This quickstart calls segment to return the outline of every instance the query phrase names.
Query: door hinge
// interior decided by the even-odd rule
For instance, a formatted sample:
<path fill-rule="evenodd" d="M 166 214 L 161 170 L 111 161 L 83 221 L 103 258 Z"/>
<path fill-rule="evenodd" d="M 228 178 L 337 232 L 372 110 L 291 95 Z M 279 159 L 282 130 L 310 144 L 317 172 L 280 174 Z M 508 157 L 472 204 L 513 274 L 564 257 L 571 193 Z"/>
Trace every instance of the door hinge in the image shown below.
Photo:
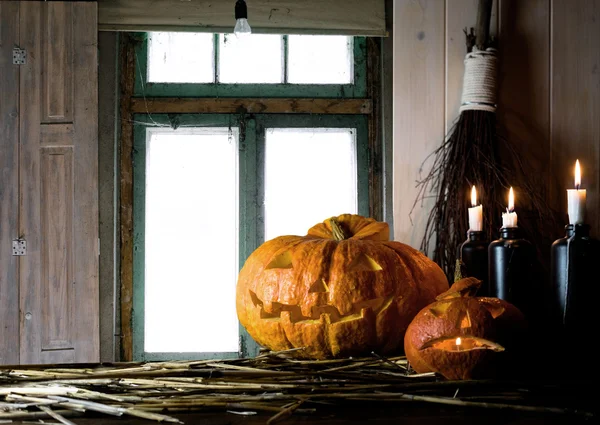
<path fill-rule="evenodd" d="M 27 253 L 27 245 L 25 240 L 21 239 L 16 239 L 12 241 L 12 255 L 15 256 L 25 256 Z"/>
<path fill-rule="evenodd" d="M 26 64 L 27 53 L 25 49 L 21 49 L 17 47 L 13 48 L 13 64 L 17 65 L 21 65 Z"/>

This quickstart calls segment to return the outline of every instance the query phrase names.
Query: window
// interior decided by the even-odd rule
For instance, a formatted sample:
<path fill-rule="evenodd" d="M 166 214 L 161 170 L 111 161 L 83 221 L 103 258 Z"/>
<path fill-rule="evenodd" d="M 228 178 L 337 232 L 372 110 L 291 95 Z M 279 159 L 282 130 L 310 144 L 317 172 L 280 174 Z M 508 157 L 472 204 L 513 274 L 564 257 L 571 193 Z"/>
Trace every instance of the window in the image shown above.
<path fill-rule="evenodd" d="M 145 195 L 145 350 L 149 352 L 238 352 L 238 327 L 233 304 L 222 300 L 230 300 L 236 295 L 230 283 L 236 279 L 238 235 L 234 224 L 238 222 L 237 199 L 238 188 L 237 175 L 238 130 L 220 127 L 175 129 L 146 128 L 145 146 L 140 147 L 146 151 Z M 202 338 L 189 338 L 201 323 L 209 323 Z"/>
<path fill-rule="evenodd" d="M 136 63 L 139 69 L 136 75 L 135 92 L 136 96 L 235 97 L 318 97 L 362 98 L 366 97 L 366 39 L 362 37 L 323 35 L 269 35 L 255 34 L 239 39 L 234 34 L 210 34 L 150 32 L 136 51 Z"/>
<path fill-rule="evenodd" d="M 134 114 L 133 177 L 134 184 L 133 221 L 134 256 L 133 347 L 135 360 L 226 358 L 257 354 L 257 346 L 238 323 L 235 308 L 235 290 L 238 272 L 248 256 L 264 241 L 285 234 L 305 234 L 309 227 L 335 214 L 354 213 L 369 215 L 368 115 L 360 111 L 340 113 L 310 109 L 288 113 L 286 107 L 267 114 L 260 107 L 249 113 L 244 105 L 258 100 L 283 98 L 292 103 L 303 99 L 333 98 L 332 104 L 366 95 L 365 39 L 340 36 L 304 36 L 252 35 L 246 45 L 232 35 L 152 33 L 136 49 L 135 98 L 145 106 Z M 178 106 L 191 98 L 210 106 L 215 98 L 232 98 L 228 113 L 202 106 L 202 113 Z"/>

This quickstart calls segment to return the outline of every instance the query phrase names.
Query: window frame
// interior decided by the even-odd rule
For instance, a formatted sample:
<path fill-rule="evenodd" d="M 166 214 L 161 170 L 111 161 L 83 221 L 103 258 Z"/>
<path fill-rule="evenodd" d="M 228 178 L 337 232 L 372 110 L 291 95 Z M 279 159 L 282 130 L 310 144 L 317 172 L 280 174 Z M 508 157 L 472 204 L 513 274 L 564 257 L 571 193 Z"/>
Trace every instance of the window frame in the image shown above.
<path fill-rule="evenodd" d="M 333 115 L 306 115 L 302 114 L 291 116 L 284 115 L 262 114 L 241 117 L 233 114 L 183 114 L 177 116 L 177 124 L 186 127 L 229 127 L 246 128 L 240 135 L 238 150 L 238 176 L 239 186 L 238 211 L 239 245 L 238 249 L 239 269 L 242 268 L 248 256 L 264 242 L 264 200 L 264 180 L 266 129 L 271 128 L 356 128 L 357 187 L 358 193 L 358 214 L 369 215 L 368 129 L 367 118 L 363 116 Z M 159 126 L 171 127 L 175 116 L 166 114 L 155 114 L 151 115 L 134 115 L 133 175 L 134 179 L 133 207 L 133 313 L 132 317 L 133 339 L 133 361 L 180 360 L 222 358 L 227 359 L 257 355 L 259 347 L 240 323 L 239 328 L 239 348 L 237 352 L 146 352 L 144 348 L 145 326 L 145 218 L 146 152 L 148 129 Z"/>
<path fill-rule="evenodd" d="M 288 93 L 270 97 L 259 89 L 266 85 L 254 85 L 261 97 L 239 97 L 236 93 L 231 96 L 186 97 L 164 92 L 162 96 L 136 93 L 135 87 L 141 75 L 140 70 L 139 52 L 145 42 L 145 32 L 121 32 L 119 36 L 119 82 L 120 90 L 118 114 L 119 124 L 118 144 L 119 148 L 118 168 L 119 234 L 118 274 L 119 278 L 118 299 L 119 306 L 116 317 L 116 325 L 120 330 L 118 346 L 120 361 L 132 361 L 134 357 L 133 307 L 134 289 L 133 279 L 134 235 L 133 229 L 134 177 L 134 122 L 155 114 L 167 114 L 175 120 L 182 114 L 237 114 L 241 117 L 259 113 L 277 114 L 340 115 L 360 116 L 367 123 L 368 145 L 366 159 L 368 163 L 368 216 L 381 220 L 388 217 L 391 206 L 392 187 L 390 181 L 391 170 L 388 166 L 391 139 L 381 122 L 385 114 L 381 100 L 382 42 L 379 38 L 363 37 L 365 41 L 362 51 L 365 71 L 361 78 L 365 88 L 363 96 L 358 97 L 355 91 L 352 96 L 340 89 L 334 97 L 324 92 L 300 93 L 299 97 L 287 97 Z M 240 344 L 243 352 L 258 352 L 259 346 L 250 338 L 241 337 Z M 391 229 L 394 224 L 388 220 Z M 313 90 L 324 88 L 320 85 Z M 173 87 L 177 84 L 165 84 Z"/>
<path fill-rule="evenodd" d="M 135 78 L 134 91 L 134 96 L 153 97 L 260 97 L 326 98 L 330 97 L 345 98 L 364 98 L 367 93 L 366 81 L 367 69 L 366 37 L 353 37 L 354 64 L 353 69 L 354 75 L 353 84 L 323 84 L 263 83 L 192 83 L 176 83 L 148 82 L 147 68 L 148 62 L 148 48 L 149 38 L 147 33 L 143 33 L 141 40 L 135 47 L 136 64 L 139 70 L 139 78 Z M 218 73 L 219 42 L 218 37 L 223 34 L 214 34 L 213 40 L 214 52 L 214 72 Z M 284 81 L 287 80 L 287 67 L 288 35 L 282 35 L 283 39 L 284 71 Z"/>

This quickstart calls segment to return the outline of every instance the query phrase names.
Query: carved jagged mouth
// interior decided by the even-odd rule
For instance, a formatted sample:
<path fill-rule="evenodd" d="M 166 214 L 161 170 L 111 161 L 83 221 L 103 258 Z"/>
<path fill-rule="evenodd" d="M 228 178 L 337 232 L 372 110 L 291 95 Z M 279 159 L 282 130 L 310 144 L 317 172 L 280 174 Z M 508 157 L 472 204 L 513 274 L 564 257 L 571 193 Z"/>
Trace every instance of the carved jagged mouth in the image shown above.
<path fill-rule="evenodd" d="M 299 305 L 292 305 L 275 302 L 272 303 L 272 312 L 265 311 L 264 304 L 253 291 L 249 291 L 254 306 L 260 308 L 260 318 L 272 321 L 280 321 L 283 316 L 289 316 L 291 323 L 308 322 L 321 322 L 321 315 L 327 315 L 329 323 L 341 322 L 354 320 L 362 318 L 364 309 L 371 309 L 376 316 L 386 310 L 392 303 L 394 297 L 381 297 L 370 300 L 357 303 L 353 306 L 353 313 L 342 315 L 334 305 L 325 305 L 313 306 L 311 309 L 311 317 L 304 316 Z"/>
<path fill-rule="evenodd" d="M 459 338 L 454 336 L 448 337 L 441 337 L 430 340 L 423 345 L 419 350 L 424 350 L 428 348 L 433 348 L 445 351 L 454 352 L 461 352 L 477 350 L 489 350 L 497 352 L 504 351 L 504 347 L 494 342 L 478 337 L 466 335 L 463 335 Z M 460 341 L 458 346 L 456 340 Z"/>

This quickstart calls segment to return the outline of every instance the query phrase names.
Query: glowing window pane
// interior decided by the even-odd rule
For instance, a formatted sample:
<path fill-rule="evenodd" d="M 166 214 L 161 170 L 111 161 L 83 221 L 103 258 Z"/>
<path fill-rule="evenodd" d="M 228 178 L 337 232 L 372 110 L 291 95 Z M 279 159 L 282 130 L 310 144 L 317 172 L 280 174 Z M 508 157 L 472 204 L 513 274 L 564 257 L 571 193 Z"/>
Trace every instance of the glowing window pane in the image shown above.
<path fill-rule="evenodd" d="M 272 128 L 266 130 L 265 181 L 265 241 L 281 235 L 305 235 L 310 227 L 332 216 L 347 213 L 357 213 L 357 181 L 356 130 L 349 128 Z"/>
<path fill-rule="evenodd" d="M 219 38 L 219 83 L 283 83 L 283 50 L 282 35 L 271 35 L 253 34 L 239 38 L 232 34 L 221 34 Z"/>
<path fill-rule="evenodd" d="M 148 82 L 174 83 L 214 83 L 214 38 L 212 34 L 200 33 L 153 32 L 149 34 L 148 51 Z"/>
<path fill-rule="evenodd" d="M 310 84 L 353 84 L 353 62 L 354 58 L 353 51 L 353 38 L 344 36 L 323 36 L 301 35 L 290 35 L 288 39 L 288 79 L 289 83 Z"/>
<path fill-rule="evenodd" d="M 145 253 L 145 352 L 238 352 L 238 322 L 235 307 L 235 289 L 238 266 L 237 148 L 238 134 L 225 128 L 203 128 L 181 129 L 176 130 L 148 129 L 146 164 Z"/>

